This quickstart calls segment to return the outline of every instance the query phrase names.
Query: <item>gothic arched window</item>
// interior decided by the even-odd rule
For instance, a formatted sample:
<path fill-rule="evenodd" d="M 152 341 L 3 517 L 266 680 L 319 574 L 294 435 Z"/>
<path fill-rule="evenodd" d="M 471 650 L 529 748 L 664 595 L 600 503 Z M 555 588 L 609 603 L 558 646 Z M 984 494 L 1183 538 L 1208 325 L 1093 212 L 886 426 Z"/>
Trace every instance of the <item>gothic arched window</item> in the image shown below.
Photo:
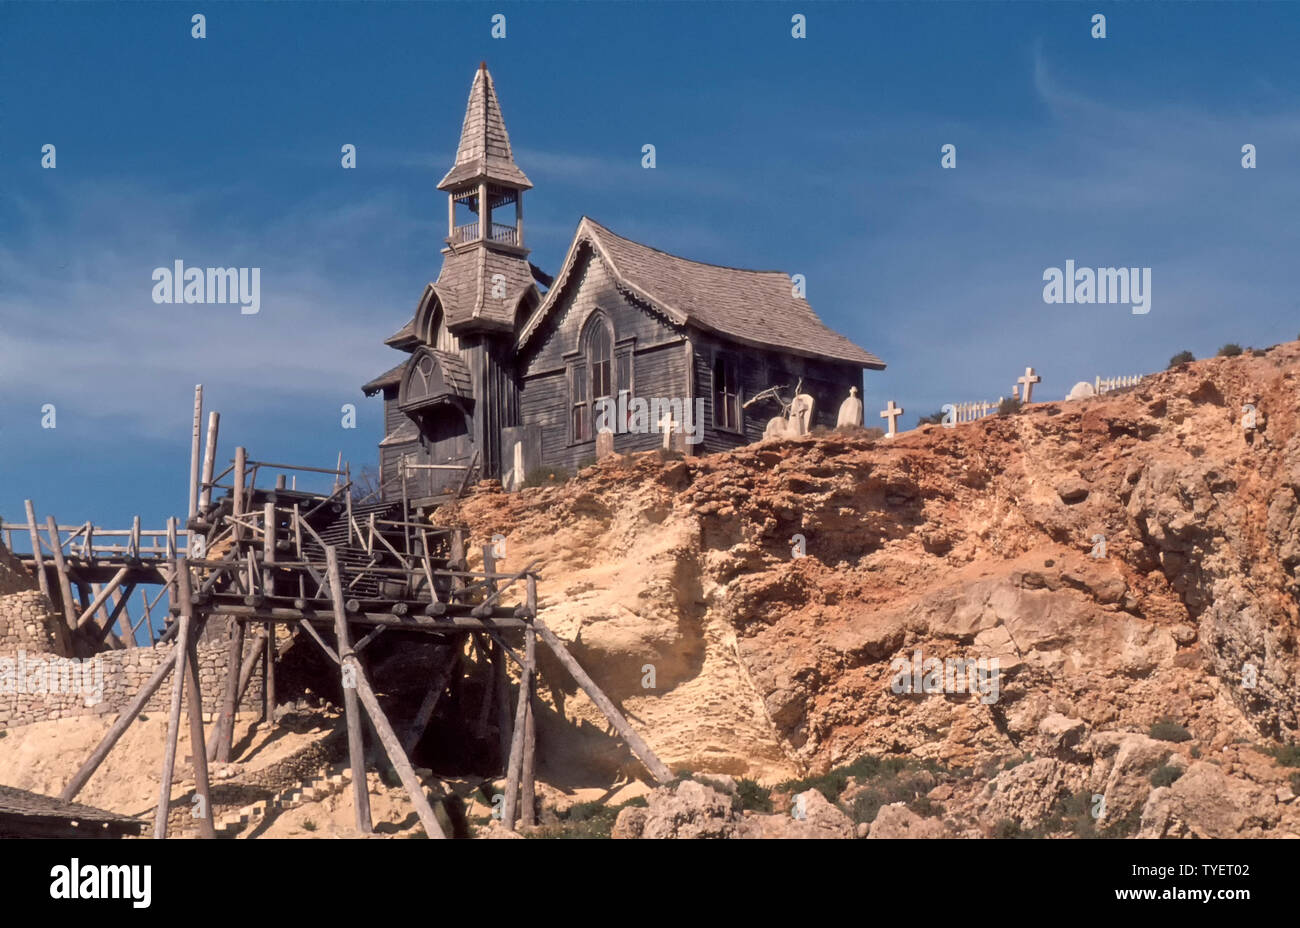
<path fill-rule="evenodd" d="M 614 397 L 614 359 L 612 326 L 602 313 L 595 313 L 586 323 L 579 341 L 580 356 L 569 368 L 571 400 L 571 439 L 574 443 L 594 439 L 593 422 L 594 405 L 601 399 Z"/>

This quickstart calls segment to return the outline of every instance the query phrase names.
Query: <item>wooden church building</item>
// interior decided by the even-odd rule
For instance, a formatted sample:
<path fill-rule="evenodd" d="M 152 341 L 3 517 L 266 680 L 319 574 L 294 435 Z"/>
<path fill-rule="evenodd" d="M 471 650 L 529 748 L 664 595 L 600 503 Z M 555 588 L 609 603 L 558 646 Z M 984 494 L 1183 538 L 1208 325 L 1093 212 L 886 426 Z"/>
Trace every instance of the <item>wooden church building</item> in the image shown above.
<path fill-rule="evenodd" d="M 617 451 L 649 450 L 664 445 L 662 425 L 633 415 L 638 399 L 678 403 L 684 417 L 700 411 L 703 421 L 680 422 L 675 438 L 688 453 L 708 453 L 756 441 L 781 407 L 775 400 L 743 405 L 757 393 L 776 385 L 788 400 L 798 382 L 815 401 L 812 424 L 835 425 L 838 407 L 854 386 L 861 392 L 864 369 L 884 369 L 883 361 L 825 326 L 783 272 L 745 270 L 698 263 L 622 237 L 585 216 L 554 279 L 528 261 L 522 198 L 532 185 L 514 159 L 492 78 L 482 64 L 474 76 L 454 164 L 438 186 L 448 197 L 448 229 L 439 277 L 425 287 L 411 320 L 385 342 L 409 357 L 362 387 L 366 396 L 383 393 L 385 434 L 380 444 L 380 478 L 385 498 L 401 497 L 403 460 L 418 467 L 406 468 L 406 493 L 413 499 L 431 498 L 460 484 L 465 468 L 477 461 L 479 478 L 517 479 L 539 467 L 572 469 L 596 457 L 597 431 L 617 409 L 612 446 Z"/>

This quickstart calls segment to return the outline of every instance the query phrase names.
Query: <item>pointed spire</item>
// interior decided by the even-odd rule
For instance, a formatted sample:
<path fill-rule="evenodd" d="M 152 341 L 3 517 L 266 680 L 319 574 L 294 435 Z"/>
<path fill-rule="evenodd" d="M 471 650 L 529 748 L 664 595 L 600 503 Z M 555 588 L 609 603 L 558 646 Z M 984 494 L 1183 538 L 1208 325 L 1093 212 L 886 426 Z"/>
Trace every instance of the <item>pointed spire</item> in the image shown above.
<path fill-rule="evenodd" d="M 473 79 L 454 166 L 438 185 L 438 189 L 445 190 L 482 178 L 521 188 L 532 188 L 531 183 L 514 161 L 509 139 L 491 76 L 482 61 Z"/>

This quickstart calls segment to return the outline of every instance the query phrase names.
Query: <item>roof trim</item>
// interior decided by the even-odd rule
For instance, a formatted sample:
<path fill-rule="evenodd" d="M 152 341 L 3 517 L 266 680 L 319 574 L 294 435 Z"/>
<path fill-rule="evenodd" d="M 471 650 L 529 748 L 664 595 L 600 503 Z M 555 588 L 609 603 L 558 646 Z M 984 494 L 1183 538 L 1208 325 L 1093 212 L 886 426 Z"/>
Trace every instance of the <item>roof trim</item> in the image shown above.
<path fill-rule="evenodd" d="M 759 271 L 704 263 L 669 253 L 619 236 L 588 217 L 583 216 L 554 283 L 521 331 L 517 344 L 518 350 L 526 349 L 567 288 L 578 259 L 581 246 L 587 245 L 599 254 L 608 267 L 617 286 L 666 316 L 673 323 L 698 329 L 743 344 L 815 359 L 831 360 L 877 370 L 885 369 L 885 363 L 827 326 L 808 305 L 808 312 L 826 333 L 838 337 L 861 354 L 857 357 L 845 357 L 832 351 L 777 344 L 718 327 L 658 297 L 647 289 L 650 284 L 643 285 L 631 279 L 613 258 L 602 238 L 602 233 L 675 261 L 684 262 L 698 267 L 749 275 L 787 275 L 781 271 Z"/>

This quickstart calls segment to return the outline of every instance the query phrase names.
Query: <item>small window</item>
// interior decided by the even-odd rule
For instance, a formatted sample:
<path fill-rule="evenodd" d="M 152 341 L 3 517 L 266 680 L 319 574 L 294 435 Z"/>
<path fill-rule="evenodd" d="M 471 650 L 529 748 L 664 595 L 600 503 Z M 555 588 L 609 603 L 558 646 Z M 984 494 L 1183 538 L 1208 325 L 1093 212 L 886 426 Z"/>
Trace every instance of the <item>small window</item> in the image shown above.
<path fill-rule="evenodd" d="M 570 367 L 570 386 L 572 399 L 571 410 L 571 439 L 574 443 L 590 440 L 590 420 L 587 387 L 586 365 L 578 364 Z"/>
<path fill-rule="evenodd" d="M 740 419 L 739 382 L 735 359 L 725 355 L 716 355 L 714 362 L 713 378 L 714 398 L 714 428 L 738 432 L 741 430 Z"/>

